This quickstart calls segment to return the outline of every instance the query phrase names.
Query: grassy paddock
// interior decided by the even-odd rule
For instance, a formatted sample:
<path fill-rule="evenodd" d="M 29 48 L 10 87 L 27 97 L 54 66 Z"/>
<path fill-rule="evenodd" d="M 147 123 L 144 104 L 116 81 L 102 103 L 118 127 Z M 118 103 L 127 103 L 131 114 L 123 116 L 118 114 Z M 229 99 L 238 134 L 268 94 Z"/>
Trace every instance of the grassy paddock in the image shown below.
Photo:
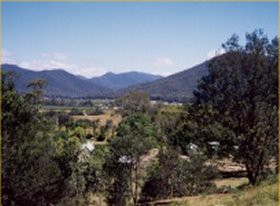
<path fill-rule="evenodd" d="M 91 121 L 94 120 L 100 119 L 100 125 L 105 125 L 105 124 L 107 120 L 111 120 L 113 121 L 113 125 L 118 125 L 118 124 L 121 120 L 121 115 L 116 113 L 115 112 L 113 109 L 106 109 L 108 110 L 103 110 L 104 114 L 96 115 L 71 115 L 71 116 L 75 122 L 76 121 L 80 119 L 87 119 Z M 83 111 L 90 110 L 93 108 L 91 107 L 80 107 L 62 106 L 45 106 L 39 111 L 44 112 L 46 112 L 52 110 L 56 112 L 64 112 L 69 113 L 73 108 L 78 109 Z"/>
<path fill-rule="evenodd" d="M 216 183 L 217 188 L 230 187 L 233 189 L 237 189 L 239 187 L 243 185 L 248 184 L 248 179 L 244 177 L 245 178 L 233 178 L 219 179 L 214 181 L 215 185 Z"/>
<path fill-rule="evenodd" d="M 115 114 L 113 110 L 106 110 L 105 109 L 104 114 L 98 115 L 86 115 L 88 116 L 82 115 L 73 115 L 72 118 L 76 121 L 80 119 L 87 119 L 91 121 L 94 120 L 100 119 L 100 125 L 105 125 L 105 124 L 107 120 L 111 120 L 113 121 L 113 125 L 117 125 L 121 120 L 121 116 L 119 114 Z"/>
<path fill-rule="evenodd" d="M 235 190 L 237 191 L 232 193 L 226 194 L 221 194 L 203 195 L 187 197 L 156 201 L 147 205 L 169 205 L 176 206 L 174 205 L 181 206 L 194 206 L 198 205 L 205 206 L 277 206 L 278 202 L 278 196 L 277 183 L 272 183 L 274 184 L 262 185 L 262 184 L 256 187 L 252 187 L 244 190 Z M 230 182 L 236 185 L 237 180 L 231 180 Z M 245 181 L 241 179 L 239 183 L 243 182 Z"/>

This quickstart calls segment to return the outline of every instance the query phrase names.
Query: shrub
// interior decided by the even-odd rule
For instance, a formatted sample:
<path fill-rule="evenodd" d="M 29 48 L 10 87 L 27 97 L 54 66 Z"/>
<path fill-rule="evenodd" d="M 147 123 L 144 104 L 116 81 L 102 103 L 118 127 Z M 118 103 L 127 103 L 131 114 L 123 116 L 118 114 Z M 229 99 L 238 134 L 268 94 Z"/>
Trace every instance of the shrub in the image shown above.
<path fill-rule="evenodd" d="M 83 111 L 79 109 L 75 108 L 72 108 L 69 114 L 72 115 L 83 115 Z"/>
<path fill-rule="evenodd" d="M 86 114 L 89 115 L 100 115 L 104 114 L 104 112 L 101 108 L 97 107 L 95 109 L 87 110 L 86 109 Z"/>
<path fill-rule="evenodd" d="M 80 119 L 76 121 L 75 124 L 75 125 L 83 128 L 86 129 L 86 128 L 90 128 L 92 124 L 90 120 L 86 119 Z"/>
<path fill-rule="evenodd" d="M 142 190 L 142 201 L 153 200 L 157 199 L 177 197 L 189 195 L 196 195 L 200 193 L 206 192 L 211 188 L 215 187 L 211 180 L 217 175 L 216 171 L 214 167 L 205 165 L 205 159 L 201 156 L 192 156 L 189 160 L 185 159 L 182 159 L 176 151 L 172 149 L 165 149 L 160 152 L 158 162 L 153 166 L 149 172 L 148 178 Z"/>
<path fill-rule="evenodd" d="M 86 139 L 89 139 L 93 138 L 92 134 L 86 134 Z"/>

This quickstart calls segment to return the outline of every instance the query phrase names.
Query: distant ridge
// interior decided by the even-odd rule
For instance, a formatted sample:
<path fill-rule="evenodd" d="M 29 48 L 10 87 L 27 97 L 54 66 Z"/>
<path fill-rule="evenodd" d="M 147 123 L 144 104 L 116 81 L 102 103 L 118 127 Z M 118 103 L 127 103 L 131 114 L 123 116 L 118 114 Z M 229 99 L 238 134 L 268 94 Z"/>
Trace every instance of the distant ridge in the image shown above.
<path fill-rule="evenodd" d="M 116 95 L 119 96 L 125 93 L 132 91 L 139 91 L 147 93 L 153 99 L 157 99 L 169 101 L 176 101 L 180 102 L 188 100 L 193 97 L 193 91 L 196 87 L 199 80 L 204 76 L 208 74 L 208 66 L 209 60 L 202 63 L 191 68 L 175 74 L 154 81 L 149 83 L 140 84 L 123 89 L 117 91 Z"/>
<path fill-rule="evenodd" d="M 116 90 L 122 88 L 133 85 L 146 82 L 150 82 L 157 79 L 162 78 L 162 76 L 149 74 L 140 72 L 128 72 L 124 73 L 116 74 L 109 72 L 102 76 L 89 79 L 83 76 L 79 75 L 74 75 L 65 71 L 61 69 L 46 70 L 40 71 L 34 71 L 14 65 L 10 64 L 2 64 L 2 71 L 14 71 L 18 76 L 15 83 L 16 87 L 19 92 L 27 92 L 27 85 L 29 81 L 36 79 L 43 79 L 47 81 L 48 85 L 45 90 L 45 94 L 48 96 L 75 97 L 93 97 L 95 98 L 112 97 L 112 90 Z"/>
<path fill-rule="evenodd" d="M 109 72 L 99 77 L 97 77 L 91 78 L 91 81 L 101 86 L 115 90 L 119 89 L 138 84 L 143 83 L 151 82 L 158 79 L 162 78 L 162 76 L 158 75 L 154 75 L 146 73 L 131 71 L 133 72 L 128 72 L 116 74 L 111 72 Z"/>
<path fill-rule="evenodd" d="M 48 96 L 75 97 L 79 97 L 92 96 L 96 97 L 103 96 L 103 94 L 110 91 L 109 89 L 98 85 L 91 81 L 86 79 L 82 79 L 82 78 L 69 73 L 61 69 L 48 70 L 40 71 L 34 71 L 22 68 L 18 66 L 14 65 L 6 64 L 2 64 L 2 71 L 14 71 L 18 76 L 15 82 L 16 88 L 19 92 L 27 92 L 27 85 L 29 81 L 36 79 L 42 79 L 47 80 L 48 84 L 45 90 L 45 94 Z"/>
<path fill-rule="evenodd" d="M 199 80 L 204 76 L 208 74 L 208 67 L 207 67 L 209 60 L 193 67 L 166 77 L 139 72 L 129 72 L 116 74 L 109 72 L 99 77 L 96 77 L 89 79 L 83 76 L 75 75 L 69 73 L 61 69 L 48 70 L 42 71 L 34 71 L 22 68 L 16 65 L 4 64 L 1 66 L 3 71 L 15 71 L 19 76 L 15 82 L 17 90 L 21 92 L 27 92 L 27 85 L 30 80 L 39 79 L 43 79 L 47 81 L 48 85 L 44 92 L 48 96 L 55 96 L 76 98 L 80 97 L 103 98 L 115 98 L 131 91 L 139 91 L 147 93 L 152 99 L 156 100 L 173 101 L 182 102 L 191 99 L 193 96 L 193 91 L 196 87 Z"/>

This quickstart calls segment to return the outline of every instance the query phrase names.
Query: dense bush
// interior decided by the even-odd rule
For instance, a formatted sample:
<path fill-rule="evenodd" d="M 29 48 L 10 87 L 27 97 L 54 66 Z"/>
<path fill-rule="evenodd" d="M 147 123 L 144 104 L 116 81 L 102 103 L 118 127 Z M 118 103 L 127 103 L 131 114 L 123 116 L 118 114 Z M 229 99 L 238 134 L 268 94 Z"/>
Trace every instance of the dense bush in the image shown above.
<path fill-rule="evenodd" d="M 61 182 L 63 181 L 62 174 L 58 163 L 53 158 L 53 154 L 54 148 L 52 144 L 52 131 L 55 129 L 49 120 L 39 113 L 37 107 L 33 106 L 29 100 L 15 91 L 14 85 L 12 79 L 8 76 L 4 75 L 2 81 L 2 154 L 2 193 L 2 205 L 28 205 L 32 206 L 39 205 L 48 205 L 55 202 L 61 197 L 62 191 Z"/>
<path fill-rule="evenodd" d="M 209 146 L 209 142 L 217 141 L 220 145 L 215 153 L 225 157 L 233 157 L 234 161 L 244 164 L 249 182 L 253 185 L 260 181 L 267 171 L 271 159 L 278 159 L 278 48 L 278 38 L 275 38 L 270 41 L 261 29 L 246 34 L 246 41 L 244 46 L 239 44 L 239 36 L 233 35 L 223 46 L 226 52 L 224 55 L 214 58 L 209 64 L 209 74 L 203 77 L 199 83 L 197 90 L 194 91 L 194 102 L 190 109 L 191 115 L 187 118 L 193 120 L 196 124 L 195 135 L 194 139 L 201 148 L 206 148 L 210 154 L 214 152 Z"/>
<path fill-rule="evenodd" d="M 217 173 L 215 168 L 211 166 L 206 166 L 204 157 L 198 156 L 193 156 L 189 159 L 183 158 L 173 149 L 165 149 L 160 152 L 158 162 L 153 165 L 149 172 L 148 178 L 142 190 L 142 194 L 141 201 L 169 198 L 190 195 L 195 195 L 206 192 L 216 186 L 210 181 L 215 177 Z"/>
<path fill-rule="evenodd" d="M 86 110 L 86 114 L 89 115 L 100 115 L 104 114 L 104 112 L 101 108 L 97 107 L 94 109 Z"/>
<path fill-rule="evenodd" d="M 69 113 L 71 115 L 84 115 L 83 111 L 80 109 L 74 108 L 73 107 Z"/>
<path fill-rule="evenodd" d="M 106 174 L 107 179 L 106 198 L 107 202 L 111 205 L 127 205 L 133 202 L 133 206 L 138 204 L 139 196 L 138 192 L 142 181 L 142 176 L 140 170 L 141 157 L 154 147 L 155 143 L 153 135 L 153 126 L 151 123 L 150 117 L 144 114 L 135 114 L 123 119 L 117 130 L 117 136 L 109 142 L 109 154 L 106 159 L 104 167 L 104 171 Z"/>
<path fill-rule="evenodd" d="M 76 121 L 75 124 L 77 126 L 84 128 L 84 129 L 89 128 L 92 126 L 92 122 L 90 120 L 86 119 L 80 119 Z"/>

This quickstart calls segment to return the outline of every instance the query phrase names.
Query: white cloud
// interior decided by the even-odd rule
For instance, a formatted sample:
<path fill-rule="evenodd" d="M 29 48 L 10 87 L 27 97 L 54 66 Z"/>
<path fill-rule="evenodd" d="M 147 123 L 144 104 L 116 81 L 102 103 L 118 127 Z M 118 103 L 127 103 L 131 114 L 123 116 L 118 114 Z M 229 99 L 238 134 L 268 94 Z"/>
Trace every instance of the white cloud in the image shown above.
<path fill-rule="evenodd" d="M 38 71 L 44 70 L 59 69 L 71 70 L 77 67 L 76 65 L 61 61 L 53 60 L 55 59 L 51 59 L 49 60 L 36 60 L 26 61 L 18 63 L 19 66 L 30 69 Z"/>
<path fill-rule="evenodd" d="M 8 51 L 9 50 L 2 49 L 1 52 L 1 63 L 7 63 L 14 64 L 16 62 L 15 59 L 15 58 L 12 52 Z"/>
<path fill-rule="evenodd" d="M 157 57 L 154 62 L 153 65 L 155 66 L 159 66 L 157 67 L 162 66 L 169 67 L 174 66 L 174 62 L 170 59 L 165 57 Z"/>
<path fill-rule="evenodd" d="M 30 69 L 36 71 L 49 70 L 58 69 L 62 69 L 73 74 L 78 75 L 82 75 L 86 77 L 90 78 L 94 76 L 98 76 L 103 74 L 107 72 L 105 69 L 94 64 L 85 65 L 83 66 L 79 66 L 70 61 L 67 55 L 62 53 L 56 52 L 44 52 L 40 53 L 39 57 L 36 58 L 31 60 L 17 61 L 16 62 L 13 58 L 13 54 L 12 53 L 5 50 L 2 50 L 2 56 L 3 62 L 7 63 L 16 64 L 21 67 L 28 69 Z"/>
<path fill-rule="evenodd" d="M 221 55 L 225 53 L 225 50 L 221 48 L 217 49 L 215 49 L 208 52 L 207 55 L 207 60 L 212 59 L 214 57 Z"/>
<path fill-rule="evenodd" d="M 10 51 L 3 49 L 2 50 L 2 56 L 4 57 L 8 57 L 12 56 L 12 53 Z"/>
<path fill-rule="evenodd" d="M 69 61 L 67 55 L 62 53 L 54 52 L 50 53 L 48 52 L 45 52 L 41 53 L 39 58 L 31 60 L 23 61 L 18 62 L 17 64 L 22 67 L 38 71 L 43 70 L 60 69 L 64 69 L 70 72 L 73 70 L 76 70 L 78 67 L 74 64 L 70 62 Z"/>
<path fill-rule="evenodd" d="M 72 72 L 77 75 L 82 75 L 88 78 L 99 76 L 105 74 L 107 72 L 104 68 L 95 66 L 88 66 L 80 68 L 77 70 Z"/>
<path fill-rule="evenodd" d="M 58 52 L 46 53 L 48 52 L 42 52 L 40 55 L 41 57 L 46 58 L 57 60 L 62 61 L 67 60 L 68 58 L 66 54 Z"/>

